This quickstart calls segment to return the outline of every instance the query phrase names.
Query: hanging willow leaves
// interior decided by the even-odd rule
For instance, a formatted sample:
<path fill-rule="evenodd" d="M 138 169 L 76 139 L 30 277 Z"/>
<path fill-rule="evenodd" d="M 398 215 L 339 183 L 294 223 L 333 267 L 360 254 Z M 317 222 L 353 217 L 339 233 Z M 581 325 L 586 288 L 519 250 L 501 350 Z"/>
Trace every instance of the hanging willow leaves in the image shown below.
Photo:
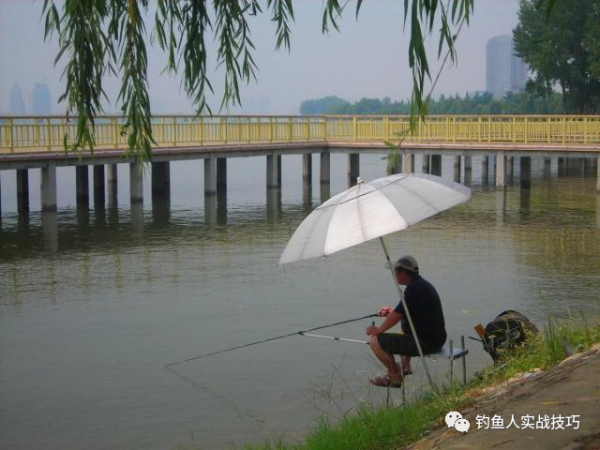
<path fill-rule="evenodd" d="M 147 42 L 156 43 L 166 54 L 165 71 L 182 74 L 182 86 L 199 114 L 209 112 L 207 96 L 214 92 L 208 76 L 209 43 L 216 42 L 215 62 L 225 69 L 225 89 L 220 108 L 240 104 L 240 85 L 256 78 L 257 66 L 254 59 L 255 46 L 252 40 L 249 18 L 267 11 L 276 26 L 275 48 L 291 48 L 291 24 L 294 20 L 293 0 L 156 0 L 63 0 L 60 12 L 53 0 L 45 0 L 43 7 L 45 18 L 45 38 L 49 39 L 54 31 L 58 34 L 59 52 L 55 61 L 64 63 L 65 91 L 60 98 L 77 117 L 77 133 L 69 145 L 70 150 L 89 148 L 92 152 L 96 144 L 94 129 L 95 117 L 103 112 L 102 103 L 106 96 L 102 85 L 107 74 L 115 74 L 121 78 L 121 88 L 117 99 L 124 117 L 120 133 L 127 136 L 128 153 L 143 161 L 151 160 L 152 136 L 152 120 L 147 68 Z M 452 61 L 456 61 L 455 30 L 468 21 L 472 13 L 474 0 L 398 0 L 404 4 L 404 26 L 410 29 L 408 60 L 413 79 L 411 129 L 415 128 L 416 118 L 425 116 L 427 109 L 426 85 L 431 79 L 430 66 L 424 40 L 434 32 L 439 32 L 438 59 L 446 51 Z M 324 0 L 321 31 L 340 30 L 340 23 L 347 1 Z M 155 10 L 152 33 L 147 32 L 145 23 L 151 6 Z M 355 17 L 366 7 L 364 0 L 356 0 Z M 554 0 L 540 0 L 551 5 Z"/>

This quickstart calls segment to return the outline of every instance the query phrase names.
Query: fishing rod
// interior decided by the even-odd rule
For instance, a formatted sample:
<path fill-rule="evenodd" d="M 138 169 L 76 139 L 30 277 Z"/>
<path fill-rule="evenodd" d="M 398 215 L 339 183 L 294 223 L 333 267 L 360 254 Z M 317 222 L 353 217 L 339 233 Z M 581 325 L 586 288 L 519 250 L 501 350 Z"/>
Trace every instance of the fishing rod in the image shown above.
<path fill-rule="evenodd" d="M 302 330 L 287 334 L 269 338 L 225 349 L 204 354 L 178 361 L 170 363 L 164 366 L 164 368 L 172 372 L 169 368 L 174 366 L 220 354 L 256 345 L 274 341 L 297 335 L 305 335 L 310 332 L 349 323 L 379 316 L 379 314 L 370 314 L 362 317 L 346 320 L 326 325 L 315 327 L 308 330 Z M 337 339 L 341 340 L 342 338 Z"/>
<path fill-rule="evenodd" d="M 368 341 L 359 340 L 353 339 L 343 338 L 332 336 L 315 334 L 304 332 L 303 332 L 298 333 L 302 336 L 318 338 L 325 339 L 340 341 L 347 342 L 365 344 L 370 345 Z"/>

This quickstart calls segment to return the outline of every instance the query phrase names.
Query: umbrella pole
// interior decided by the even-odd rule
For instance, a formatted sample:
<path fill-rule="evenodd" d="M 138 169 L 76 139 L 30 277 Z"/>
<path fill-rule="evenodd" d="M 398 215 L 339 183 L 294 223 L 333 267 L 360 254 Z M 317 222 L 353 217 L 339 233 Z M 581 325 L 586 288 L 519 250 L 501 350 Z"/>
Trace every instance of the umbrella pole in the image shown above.
<path fill-rule="evenodd" d="M 399 294 L 400 299 L 404 307 L 409 325 L 416 343 L 419 354 L 429 383 L 432 389 L 437 390 L 437 387 L 432 379 L 425 359 L 423 353 L 412 319 L 412 318 L 404 298 L 404 293 L 398 281 L 386 246 L 383 238 L 379 237 L 380 241 L 390 269 L 395 284 Z"/>

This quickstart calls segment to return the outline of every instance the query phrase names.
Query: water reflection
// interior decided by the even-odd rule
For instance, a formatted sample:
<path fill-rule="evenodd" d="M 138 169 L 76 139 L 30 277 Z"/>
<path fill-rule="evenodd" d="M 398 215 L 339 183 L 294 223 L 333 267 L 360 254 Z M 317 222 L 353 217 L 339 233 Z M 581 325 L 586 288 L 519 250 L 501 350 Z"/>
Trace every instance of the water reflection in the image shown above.
<path fill-rule="evenodd" d="M 134 442 L 143 434 L 158 441 L 165 436 L 180 436 L 192 429 L 207 449 L 228 447 L 232 416 L 242 423 L 242 431 L 234 437 L 236 445 L 265 437 L 236 413 L 255 409 L 274 434 L 303 431 L 310 427 L 318 413 L 304 404 L 323 374 L 323 362 L 343 353 L 349 389 L 361 398 L 378 394 L 364 389 L 371 369 L 361 348 L 318 345 L 299 339 L 200 364 L 186 366 L 186 375 L 212 392 L 189 390 L 161 368 L 169 361 L 340 319 L 340 310 L 357 311 L 376 307 L 394 295 L 377 243 L 368 243 L 324 261 L 315 261 L 280 271 L 275 268 L 279 255 L 294 229 L 314 206 L 313 189 L 296 186 L 264 191 L 262 184 L 250 197 L 234 188 L 226 195 L 209 196 L 192 206 L 175 206 L 179 200 L 153 198 L 150 206 L 62 209 L 55 213 L 5 214 L 0 249 L 3 294 L 0 300 L 0 328 L 15 348 L 1 356 L 6 368 L 0 375 L 10 416 L 0 414 L 4 435 L 16 442 L 33 433 L 39 441 L 48 438 L 57 449 L 79 436 L 91 448 L 126 448 L 130 431 Z M 449 333 L 455 338 L 504 309 L 514 308 L 539 321 L 549 311 L 592 309 L 600 285 L 600 196 L 595 191 L 595 174 L 583 179 L 580 165 L 577 176 L 546 179 L 541 160 L 529 165 L 529 182 L 498 190 L 480 185 L 479 159 L 474 170 L 464 170 L 465 183 L 476 182 L 472 201 L 388 238 L 393 252 L 415 253 L 444 295 Z M 322 203 L 345 187 L 346 173 L 342 170 L 332 184 L 321 184 L 319 196 Z M 50 437 L 30 424 L 51 416 L 57 425 Z M 470 347 L 470 367 L 479 368 L 490 361 L 478 348 Z M 155 413 L 158 404 L 170 412 L 146 429 L 147 417 Z M 339 330 L 340 335 L 359 338 L 363 325 Z M 120 433 L 112 433 L 111 423 L 126 423 Z M 171 441 L 153 445 L 152 449 L 175 447 Z M 98 419 L 90 424 L 88 410 Z M 42 392 L 35 386 L 53 386 Z M 444 176 L 453 180 L 451 168 Z M 447 366 L 438 368 L 442 377 Z"/>
<path fill-rule="evenodd" d="M 43 232 L 44 248 L 50 253 L 54 253 L 58 252 L 59 245 L 58 232 L 58 228 L 57 211 L 42 211 L 42 222 Z"/>

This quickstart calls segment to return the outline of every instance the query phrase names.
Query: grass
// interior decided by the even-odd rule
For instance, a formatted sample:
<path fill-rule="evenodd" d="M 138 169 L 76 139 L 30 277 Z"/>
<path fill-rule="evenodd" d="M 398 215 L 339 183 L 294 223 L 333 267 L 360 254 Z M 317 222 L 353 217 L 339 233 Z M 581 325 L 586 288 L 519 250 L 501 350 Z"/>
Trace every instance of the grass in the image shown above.
<path fill-rule="evenodd" d="M 418 440 L 443 421 L 447 412 L 474 402 L 472 396 L 464 396 L 468 390 L 479 389 L 497 384 L 523 373 L 538 369 L 546 369 L 556 365 L 572 353 L 585 350 L 600 341 L 600 320 L 590 324 L 583 314 L 580 318 L 569 317 L 566 321 L 549 320 L 544 328 L 539 334 L 531 336 L 525 345 L 505 355 L 500 363 L 489 368 L 476 375 L 466 387 L 457 384 L 445 387 L 439 393 L 429 392 L 407 406 L 395 407 L 376 407 L 366 404 L 360 405 L 357 414 L 345 418 L 334 424 L 324 419 L 300 444 L 288 444 L 282 441 L 244 446 L 244 450 L 344 450 L 351 449 L 386 450 L 405 446 Z"/>

